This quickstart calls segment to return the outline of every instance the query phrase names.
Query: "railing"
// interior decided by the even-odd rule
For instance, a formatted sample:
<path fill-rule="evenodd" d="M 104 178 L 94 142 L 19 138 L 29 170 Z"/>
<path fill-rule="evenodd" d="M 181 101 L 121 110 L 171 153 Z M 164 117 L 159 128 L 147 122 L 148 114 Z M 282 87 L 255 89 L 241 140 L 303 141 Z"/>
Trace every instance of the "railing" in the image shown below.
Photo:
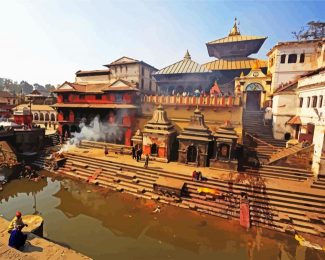
<path fill-rule="evenodd" d="M 268 143 L 256 137 L 255 137 L 252 135 L 248 133 L 245 133 L 245 135 L 251 138 L 255 141 L 263 144 L 270 147 L 270 148 L 274 149 L 279 150 L 279 148 Z"/>
<path fill-rule="evenodd" d="M 142 97 L 142 103 L 151 103 L 167 105 L 186 106 L 194 106 L 198 105 L 201 106 L 222 107 L 226 107 L 241 106 L 241 98 L 238 96 L 226 96 L 208 95 L 192 96 L 172 95 L 168 96 L 150 95 L 146 95 Z"/>

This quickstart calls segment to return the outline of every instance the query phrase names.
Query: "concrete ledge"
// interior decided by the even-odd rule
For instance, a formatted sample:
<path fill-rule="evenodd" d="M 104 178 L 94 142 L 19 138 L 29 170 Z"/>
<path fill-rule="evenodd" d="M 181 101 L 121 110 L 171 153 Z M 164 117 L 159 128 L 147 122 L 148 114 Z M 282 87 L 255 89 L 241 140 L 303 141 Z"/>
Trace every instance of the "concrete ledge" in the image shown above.
<path fill-rule="evenodd" d="M 22 251 L 17 250 L 8 246 L 9 236 L 7 232 L 7 228 L 10 222 L 0 217 L 0 259 L 13 260 L 18 260 L 22 259 L 27 260 L 50 259 L 62 259 L 66 260 L 73 259 L 79 260 L 80 259 L 92 259 L 88 257 L 74 251 L 49 241 L 31 233 L 26 232 L 28 236 L 26 243 Z"/>

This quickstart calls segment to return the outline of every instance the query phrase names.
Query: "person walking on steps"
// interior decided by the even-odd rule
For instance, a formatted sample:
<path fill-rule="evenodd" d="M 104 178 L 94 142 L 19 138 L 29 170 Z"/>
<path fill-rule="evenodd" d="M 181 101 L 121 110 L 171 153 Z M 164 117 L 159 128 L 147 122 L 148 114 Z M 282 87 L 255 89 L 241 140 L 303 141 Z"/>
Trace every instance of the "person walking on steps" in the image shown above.
<path fill-rule="evenodd" d="M 144 168 L 148 168 L 149 159 L 149 155 L 147 154 L 146 153 L 145 159 Z"/>

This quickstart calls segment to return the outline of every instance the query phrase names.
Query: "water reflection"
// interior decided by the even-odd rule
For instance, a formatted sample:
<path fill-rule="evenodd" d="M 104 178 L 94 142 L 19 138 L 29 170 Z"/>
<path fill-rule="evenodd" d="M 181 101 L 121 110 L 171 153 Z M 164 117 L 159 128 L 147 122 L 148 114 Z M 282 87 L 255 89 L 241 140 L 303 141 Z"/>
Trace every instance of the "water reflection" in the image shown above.
<path fill-rule="evenodd" d="M 62 180 L 54 180 L 49 178 L 36 183 L 25 181 L 16 181 L 7 185 L 5 191 L 0 193 L 1 199 L 0 208 L 6 218 L 11 218 L 17 208 L 28 214 L 40 211 L 45 220 L 45 234 L 49 238 L 69 246 L 96 259 L 197 259 L 198 257 L 208 259 L 324 259 L 325 255 L 321 252 L 299 246 L 292 236 L 276 232 L 254 228 L 247 231 L 241 228 L 237 221 L 229 221 L 188 211 L 174 207 L 162 206 L 162 211 L 158 214 L 151 213 L 155 206 L 154 202 L 135 198 L 126 194 L 104 191 L 100 188 L 66 179 Z"/>

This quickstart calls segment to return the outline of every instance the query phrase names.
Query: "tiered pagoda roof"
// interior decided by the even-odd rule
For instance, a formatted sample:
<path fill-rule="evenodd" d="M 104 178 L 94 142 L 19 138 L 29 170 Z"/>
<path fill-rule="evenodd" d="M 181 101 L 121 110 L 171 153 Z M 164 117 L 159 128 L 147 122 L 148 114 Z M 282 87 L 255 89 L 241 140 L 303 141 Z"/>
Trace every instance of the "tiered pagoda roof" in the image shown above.
<path fill-rule="evenodd" d="M 229 141 L 230 139 L 233 140 L 237 140 L 238 138 L 238 136 L 231 123 L 227 120 L 222 126 L 220 126 L 214 134 L 214 137 L 218 139 L 218 140 L 222 140 Z"/>
<path fill-rule="evenodd" d="M 163 109 L 162 105 L 159 105 L 155 111 L 153 112 L 153 116 L 144 127 L 143 133 L 149 133 L 168 134 L 175 133 L 176 131 L 175 127 L 174 126 L 168 118 L 167 116 L 167 112 Z"/>
<path fill-rule="evenodd" d="M 215 57 L 219 59 L 239 58 L 244 58 L 254 53 L 257 53 L 260 48 L 266 39 L 268 37 L 254 36 L 249 36 L 241 35 L 237 25 L 236 18 L 234 25 L 228 36 L 226 37 L 206 43 L 208 51 L 210 57 Z"/>
<path fill-rule="evenodd" d="M 210 70 L 196 62 L 192 60 L 188 50 L 187 51 L 183 59 L 158 71 L 154 74 L 156 75 L 165 74 L 174 74 L 193 73 L 207 73 L 211 72 Z"/>
<path fill-rule="evenodd" d="M 189 140 L 204 141 L 209 142 L 213 140 L 213 138 L 209 129 L 206 125 L 204 120 L 204 116 L 198 108 L 196 108 L 193 115 L 191 117 L 189 125 L 185 127 L 181 134 L 177 137 L 178 139 Z"/>

